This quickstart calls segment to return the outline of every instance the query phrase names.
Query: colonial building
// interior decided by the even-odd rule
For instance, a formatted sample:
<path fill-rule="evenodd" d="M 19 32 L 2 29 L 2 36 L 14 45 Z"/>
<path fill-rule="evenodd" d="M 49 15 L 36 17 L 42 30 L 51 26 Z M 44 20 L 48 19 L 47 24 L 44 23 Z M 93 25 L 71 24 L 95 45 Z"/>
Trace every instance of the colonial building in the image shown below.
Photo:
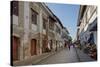
<path fill-rule="evenodd" d="M 81 5 L 80 7 L 78 19 L 77 28 L 78 26 L 77 33 L 77 41 L 78 39 L 83 47 L 84 45 L 85 47 L 86 43 L 91 43 L 91 42 L 96 45 L 97 45 L 97 6 L 93 5 L 87 5 L 89 6 L 84 5 Z"/>
<path fill-rule="evenodd" d="M 59 50 L 60 47 L 62 47 L 63 43 L 61 35 L 62 35 L 62 32 L 63 26 L 60 20 L 57 18 L 57 23 L 55 25 L 55 33 L 56 37 L 55 38 L 56 50 Z"/>
<path fill-rule="evenodd" d="M 61 36 L 63 41 L 64 47 L 68 47 L 67 46 L 69 43 L 69 33 L 66 27 L 63 27 L 62 32 L 62 36 Z"/>
<path fill-rule="evenodd" d="M 27 2 L 21 1 L 11 1 L 11 18 L 12 32 L 11 36 L 12 42 L 12 46 L 11 44 L 12 48 L 11 47 L 12 56 L 11 54 L 13 62 L 21 61 L 25 61 L 24 60 L 35 56 L 40 55 L 47 52 L 55 51 L 61 47 L 62 45 L 63 47 L 63 40 L 61 36 L 62 34 L 63 25 L 62 24 L 60 21 L 53 13 L 44 3 L 34 2 L 29 2 L 25 1 Z"/>

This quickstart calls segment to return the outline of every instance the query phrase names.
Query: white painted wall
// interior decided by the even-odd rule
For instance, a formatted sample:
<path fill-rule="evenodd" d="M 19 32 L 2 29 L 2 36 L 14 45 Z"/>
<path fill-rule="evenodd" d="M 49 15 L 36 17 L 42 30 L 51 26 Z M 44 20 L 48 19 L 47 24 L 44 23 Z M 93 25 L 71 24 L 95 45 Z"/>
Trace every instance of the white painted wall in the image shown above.
<path fill-rule="evenodd" d="M 32 31 L 37 31 L 37 25 L 33 24 L 31 24 L 32 26 Z"/>
<path fill-rule="evenodd" d="M 91 15 L 90 11 L 90 7 L 87 7 L 87 19 L 89 19 Z"/>
<path fill-rule="evenodd" d="M 13 24 L 18 25 L 18 16 L 14 15 L 12 15 L 13 17 Z"/>
<path fill-rule="evenodd" d="M 44 28 L 43 30 L 43 34 L 46 34 L 46 30 Z"/>
<path fill-rule="evenodd" d="M 90 24 L 96 19 L 97 15 L 96 10 L 89 21 L 89 25 Z"/>
<path fill-rule="evenodd" d="M 84 33 L 87 29 L 89 24 L 85 24 L 87 25 L 84 27 Z"/>

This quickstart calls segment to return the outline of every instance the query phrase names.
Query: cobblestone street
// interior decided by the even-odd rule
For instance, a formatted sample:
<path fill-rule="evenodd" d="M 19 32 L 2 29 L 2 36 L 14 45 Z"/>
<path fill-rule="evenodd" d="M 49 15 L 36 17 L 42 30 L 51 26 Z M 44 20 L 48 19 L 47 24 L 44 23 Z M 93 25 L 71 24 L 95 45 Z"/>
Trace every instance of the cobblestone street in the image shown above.
<path fill-rule="evenodd" d="M 76 54 L 76 52 L 75 48 L 71 47 L 70 50 L 67 48 L 66 48 L 59 52 L 54 55 L 51 56 L 39 62 L 38 64 L 49 64 L 62 63 L 72 63 L 70 62 L 74 63 L 73 62 L 86 61 L 87 60 L 88 61 L 92 61 L 94 59 L 92 59 L 85 54 L 83 53 L 79 53 L 82 52 L 78 50 Z M 84 60 L 81 59 L 86 59 Z M 78 56 L 77 54 L 78 52 Z M 83 55 L 80 55 L 81 54 Z M 81 56 L 81 57 L 80 58 L 80 56 Z"/>

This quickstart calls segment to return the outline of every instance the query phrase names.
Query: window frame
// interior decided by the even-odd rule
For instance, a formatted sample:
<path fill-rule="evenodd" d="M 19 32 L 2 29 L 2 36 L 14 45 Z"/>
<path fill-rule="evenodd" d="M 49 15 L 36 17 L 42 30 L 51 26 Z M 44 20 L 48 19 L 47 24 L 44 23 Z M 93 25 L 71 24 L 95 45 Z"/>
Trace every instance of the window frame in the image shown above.
<path fill-rule="evenodd" d="M 46 29 L 46 20 L 47 19 L 43 18 L 43 29 Z"/>
<path fill-rule="evenodd" d="M 37 21 L 38 13 L 31 8 L 31 20 L 32 24 L 33 24 L 37 25 Z"/>
<path fill-rule="evenodd" d="M 15 15 L 18 16 L 19 14 L 19 2 L 17 1 L 12 1 L 11 4 L 11 15 Z"/>

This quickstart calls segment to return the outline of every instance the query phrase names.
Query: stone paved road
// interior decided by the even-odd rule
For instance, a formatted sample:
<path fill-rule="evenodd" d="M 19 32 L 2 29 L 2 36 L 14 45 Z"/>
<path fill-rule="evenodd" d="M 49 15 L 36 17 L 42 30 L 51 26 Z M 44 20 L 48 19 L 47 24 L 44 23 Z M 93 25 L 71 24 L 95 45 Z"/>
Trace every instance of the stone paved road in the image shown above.
<path fill-rule="evenodd" d="M 83 62 L 95 61 L 97 61 L 91 58 L 86 54 L 82 51 L 78 49 L 77 50 L 78 56 L 80 61 Z"/>
<path fill-rule="evenodd" d="M 45 59 L 38 63 L 39 64 L 52 64 L 61 63 L 65 63 L 78 62 L 79 61 L 77 56 L 76 53 L 75 49 L 72 47 L 71 46 L 70 50 L 67 48 L 66 48 L 59 52 Z"/>

